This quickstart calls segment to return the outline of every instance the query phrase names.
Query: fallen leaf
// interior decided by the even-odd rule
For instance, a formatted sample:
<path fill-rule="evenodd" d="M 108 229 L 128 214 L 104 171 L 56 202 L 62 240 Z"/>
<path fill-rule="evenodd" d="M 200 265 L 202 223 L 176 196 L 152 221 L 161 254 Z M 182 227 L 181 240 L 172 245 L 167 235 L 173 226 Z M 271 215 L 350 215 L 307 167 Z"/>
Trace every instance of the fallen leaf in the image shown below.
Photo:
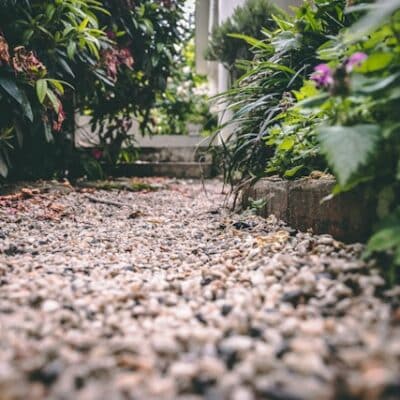
<path fill-rule="evenodd" d="M 289 232 L 282 230 L 277 232 L 276 232 L 266 236 L 262 236 L 256 237 L 256 242 L 259 247 L 263 247 L 276 244 L 282 244 L 286 243 L 289 238 L 290 237 Z"/>

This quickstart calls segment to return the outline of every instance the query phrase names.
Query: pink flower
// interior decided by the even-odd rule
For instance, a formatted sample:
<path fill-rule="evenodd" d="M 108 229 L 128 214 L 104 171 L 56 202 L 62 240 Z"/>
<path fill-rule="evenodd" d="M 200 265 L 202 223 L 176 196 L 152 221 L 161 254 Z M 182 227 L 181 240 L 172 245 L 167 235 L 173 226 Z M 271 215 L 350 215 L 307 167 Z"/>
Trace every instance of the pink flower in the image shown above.
<path fill-rule="evenodd" d="M 98 149 L 93 149 L 92 151 L 92 155 L 96 160 L 100 160 L 103 156 L 103 154 L 102 150 Z"/>
<path fill-rule="evenodd" d="M 356 52 L 349 57 L 345 64 L 346 72 L 349 73 L 356 67 L 360 66 L 363 62 L 364 61 L 368 58 L 367 54 L 366 54 L 362 52 Z"/>
<path fill-rule="evenodd" d="M 332 69 L 326 64 L 318 64 L 314 69 L 315 72 L 311 75 L 311 80 L 315 81 L 319 87 L 330 87 L 332 86 L 334 82 L 333 73 Z"/>

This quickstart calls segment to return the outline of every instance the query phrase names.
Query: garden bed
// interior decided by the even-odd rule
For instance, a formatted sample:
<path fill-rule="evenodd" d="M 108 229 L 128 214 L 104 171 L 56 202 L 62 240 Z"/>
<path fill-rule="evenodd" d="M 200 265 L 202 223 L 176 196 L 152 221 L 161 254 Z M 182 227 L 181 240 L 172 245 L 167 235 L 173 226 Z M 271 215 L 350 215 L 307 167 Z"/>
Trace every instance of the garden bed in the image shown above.
<path fill-rule="evenodd" d="M 294 228 L 304 231 L 311 229 L 315 233 L 322 234 L 326 233 L 346 242 L 354 242 L 366 240 L 370 234 L 375 216 L 376 207 L 373 200 L 366 194 L 365 190 L 361 189 L 341 194 L 329 200 L 323 200 L 331 194 L 336 181 L 330 177 L 324 177 L 319 179 L 305 178 L 293 181 L 289 181 L 274 177 L 262 179 L 255 184 L 244 189 L 242 196 L 242 202 L 245 207 L 251 206 L 254 201 L 265 200 L 265 205 L 259 209 L 259 214 L 266 217 L 272 214 L 284 221 Z"/>

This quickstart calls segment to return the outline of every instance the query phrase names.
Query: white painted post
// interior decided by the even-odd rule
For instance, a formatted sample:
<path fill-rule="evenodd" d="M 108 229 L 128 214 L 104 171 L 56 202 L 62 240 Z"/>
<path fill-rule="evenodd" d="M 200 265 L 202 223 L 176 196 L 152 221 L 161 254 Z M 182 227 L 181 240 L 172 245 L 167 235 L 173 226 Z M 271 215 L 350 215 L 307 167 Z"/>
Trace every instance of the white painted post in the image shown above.
<path fill-rule="evenodd" d="M 207 48 L 209 39 L 209 32 L 210 10 L 210 0 L 196 0 L 195 17 L 195 34 L 196 56 L 196 67 L 197 73 L 205 75 L 208 74 L 208 64 L 204 57 L 204 53 Z"/>

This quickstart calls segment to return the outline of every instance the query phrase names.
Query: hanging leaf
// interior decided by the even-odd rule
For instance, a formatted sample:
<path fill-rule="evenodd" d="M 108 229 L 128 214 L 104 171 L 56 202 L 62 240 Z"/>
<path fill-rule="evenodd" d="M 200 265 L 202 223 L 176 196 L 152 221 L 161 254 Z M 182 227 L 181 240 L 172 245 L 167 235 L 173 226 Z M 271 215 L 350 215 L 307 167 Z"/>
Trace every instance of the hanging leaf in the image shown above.
<path fill-rule="evenodd" d="M 47 82 L 45 79 L 41 79 L 36 82 L 36 92 L 40 103 L 43 104 L 44 101 L 47 93 L 47 89 L 48 87 Z"/>
<path fill-rule="evenodd" d="M 369 157 L 375 149 L 379 139 L 380 128 L 376 125 L 357 125 L 349 127 L 341 126 L 323 127 L 319 129 L 319 137 L 322 150 L 327 157 L 328 161 L 336 175 L 340 185 L 346 185 L 352 176 L 359 171 L 360 167 L 366 164 Z"/>
<path fill-rule="evenodd" d="M 377 252 L 389 250 L 395 247 L 400 246 L 400 226 L 396 225 L 380 230 L 376 234 L 372 236 L 368 243 L 368 250 L 372 252 Z"/>
<path fill-rule="evenodd" d="M 60 104 L 58 99 L 57 97 L 51 89 L 48 89 L 47 92 L 47 96 L 49 99 L 55 112 L 58 113 L 59 111 Z"/>
<path fill-rule="evenodd" d="M 1 77 L 0 78 L 0 87 L 1 87 L 15 100 L 20 104 L 22 105 L 24 101 L 23 98 L 22 92 L 13 80 L 7 78 Z"/>
<path fill-rule="evenodd" d="M 21 105 L 23 110 L 24 116 L 26 116 L 30 122 L 33 122 L 34 118 L 33 111 L 29 100 L 25 92 L 23 91 L 21 91 L 22 99 L 22 103 Z"/>

